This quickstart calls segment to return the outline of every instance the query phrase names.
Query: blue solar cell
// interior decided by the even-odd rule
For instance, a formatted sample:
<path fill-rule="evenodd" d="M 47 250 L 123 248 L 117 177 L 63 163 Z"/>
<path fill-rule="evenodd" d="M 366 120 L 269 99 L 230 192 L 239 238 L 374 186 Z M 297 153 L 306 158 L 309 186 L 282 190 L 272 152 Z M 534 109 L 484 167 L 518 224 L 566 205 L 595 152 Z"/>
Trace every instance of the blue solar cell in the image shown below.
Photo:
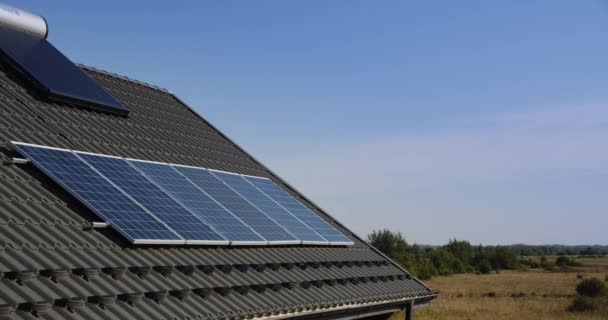
<path fill-rule="evenodd" d="M 298 239 L 308 243 L 328 243 L 328 241 L 322 237 L 316 232 L 302 222 L 253 185 L 246 180 L 243 176 L 235 174 L 222 172 L 211 172 L 222 180 L 243 197 L 288 231 Z"/>
<path fill-rule="evenodd" d="M 171 166 L 166 164 L 133 160 L 127 160 L 133 165 L 143 172 L 148 178 L 152 180 L 166 192 L 170 194 L 183 205 L 198 215 L 217 232 L 224 236 L 227 240 L 241 242 L 266 242 L 248 226 L 238 219 L 180 173 Z"/>
<path fill-rule="evenodd" d="M 139 243 L 184 243 L 184 241 L 164 224 L 148 213 L 139 205 L 114 186 L 106 179 L 70 151 L 15 143 L 15 149 L 33 162 L 36 166 L 97 214 L 132 242 Z"/>
<path fill-rule="evenodd" d="M 285 230 L 248 202 L 207 170 L 198 168 L 175 166 L 176 169 L 233 214 L 267 240 L 271 242 L 298 243 L 300 242 Z"/>
<path fill-rule="evenodd" d="M 287 210 L 330 242 L 336 244 L 352 244 L 353 242 L 297 200 L 284 190 L 276 185 L 270 179 L 254 177 L 244 177 L 251 183 Z"/>
<path fill-rule="evenodd" d="M 0 25 L 0 51 L 5 59 L 35 82 L 44 94 L 56 99 L 75 103 L 85 106 L 128 115 L 129 110 L 98 84 L 75 65 L 51 44 L 47 40 L 38 38 L 31 34 Z"/>
<path fill-rule="evenodd" d="M 198 168 L 135 160 L 128 160 L 118 157 L 98 155 L 13 142 L 15 149 L 27 157 L 38 167 L 134 243 L 228 244 L 264 244 L 269 242 L 276 244 L 295 244 L 299 243 L 352 245 L 352 241 L 269 179 L 241 175 Z"/>
<path fill-rule="evenodd" d="M 219 244 L 225 241 L 219 234 L 214 231 L 197 216 L 186 209 L 143 175 L 136 169 L 129 164 L 125 159 L 114 157 L 96 155 L 76 152 L 79 156 L 127 194 L 176 232 L 190 244 L 217 242 Z"/>

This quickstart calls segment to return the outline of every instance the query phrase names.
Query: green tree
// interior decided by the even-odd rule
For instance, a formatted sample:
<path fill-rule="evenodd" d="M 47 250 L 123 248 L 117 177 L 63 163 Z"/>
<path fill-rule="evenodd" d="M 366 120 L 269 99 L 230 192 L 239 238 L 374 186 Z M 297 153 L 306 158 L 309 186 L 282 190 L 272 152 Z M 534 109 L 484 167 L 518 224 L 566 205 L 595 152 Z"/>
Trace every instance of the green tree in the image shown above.
<path fill-rule="evenodd" d="M 514 251 L 509 248 L 501 246 L 497 246 L 494 250 L 494 261 L 491 261 L 493 266 L 495 270 L 502 269 L 515 269 L 518 265 L 518 260 L 516 255 Z"/>
<path fill-rule="evenodd" d="M 468 241 L 450 240 L 446 245 L 439 247 L 415 245 L 409 246 L 404 236 L 398 232 L 393 232 L 387 229 L 373 231 L 368 236 L 368 240 L 372 245 L 404 267 L 416 276 L 422 279 L 428 279 L 436 275 L 446 275 L 469 272 L 477 270 L 483 273 L 488 273 L 493 270 L 508 269 L 513 269 L 519 266 L 518 258 L 513 247 L 491 246 L 472 246 Z M 521 249 L 527 250 L 530 248 L 522 247 Z M 543 260 L 547 263 L 546 258 Z"/>
<path fill-rule="evenodd" d="M 479 264 L 478 269 L 482 274 L 488 274 L 492 271 L 492 267 L 490 263 L 487 259 L 482 259 Z"/>
<path fill-rule="evenodd" d="M 549 261 L 546 256 L 541 256 L 540 261 L 540 267 L 545 269 L 549 269 L 553 267 L 551 263 Z"/>
<path fill-rule="evenodd" d="M 406 267 L 408 264 L 408 245 L 402 233 L 398 232 L 393 232 L 387 229 L 375 230 L 370 234 L 368 236 L 368 240 L 373 246 L 392 259 Z"/>
<path fill-rule="evenodd" d="M 565 267 L 577 265 L 575 260 L 563 255 L 562 255 L 558 257 L 555 262 L 555 265 L 561 268 L 565 268 Z"/>
<path fill-rule="evenodd" d="M 432 252 L 430 256 L 430 260 L 439 274 L 442 275 L 448 275 L 456 273 L 465 273 L 465 268 L 462 262 L 450 252 L 444 248 L 439 248 Z"/>
<path fill-rule="evenodd" d="M 466 266 L 471 265 L 473 257 L 473 250 L 471 244 L 467 241 L 459 241 L 455 239 L 450 240 L 448 244 L 444 246 L 445 249 L 462 262 L 462 264 Z"/>

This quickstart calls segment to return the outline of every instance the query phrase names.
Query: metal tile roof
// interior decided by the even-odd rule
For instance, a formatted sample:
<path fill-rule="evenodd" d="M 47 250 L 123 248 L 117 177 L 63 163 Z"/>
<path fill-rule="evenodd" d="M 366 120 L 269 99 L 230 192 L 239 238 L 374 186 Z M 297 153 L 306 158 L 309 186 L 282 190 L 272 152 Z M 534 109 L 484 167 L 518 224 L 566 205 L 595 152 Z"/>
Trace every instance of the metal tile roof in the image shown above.
<path fill-rule="evenodd" d="M 11 140 L 155 161 L 172 162 L 271 178 L 354 241 L 354 247 L 266 247 L 262 248 L 204 247 L 148 247 L 130 245 L 112 229 L 90 230 L 87 226 L 98 219 L 82 205 L 31 165 L 0 165 L 0 318 L 23 319 L 141 319 L 201 319 L 287 317 L 313 313 L 428 299 L 434 297 L 431 290 L 359 239 L 270 171 L 166 90 L 87 67 L 82 68 L 132 111 L 129 117 L 107 114 L 64 104 L 50 103 L 36 97 L 36 93 L 4 67 L 0 65 L 0 142 Z M 9 160 L 14 154 L 1 146 L 0 161 Z"/>

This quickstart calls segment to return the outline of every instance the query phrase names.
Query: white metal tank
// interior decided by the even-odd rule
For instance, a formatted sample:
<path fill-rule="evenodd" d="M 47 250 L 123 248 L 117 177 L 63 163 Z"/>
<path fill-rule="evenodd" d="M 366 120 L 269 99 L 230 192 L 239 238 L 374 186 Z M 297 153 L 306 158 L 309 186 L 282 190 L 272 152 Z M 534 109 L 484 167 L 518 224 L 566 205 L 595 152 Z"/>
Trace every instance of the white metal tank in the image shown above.
<path fill-rule="evenodd" d="M 46 38 L 48 34 L 48 26 L 46 21 L 43 17 L 6 4 L 0 3 L 0 24 L 3 24 L 7 26 L 33 34 L 40 38 Z"/>

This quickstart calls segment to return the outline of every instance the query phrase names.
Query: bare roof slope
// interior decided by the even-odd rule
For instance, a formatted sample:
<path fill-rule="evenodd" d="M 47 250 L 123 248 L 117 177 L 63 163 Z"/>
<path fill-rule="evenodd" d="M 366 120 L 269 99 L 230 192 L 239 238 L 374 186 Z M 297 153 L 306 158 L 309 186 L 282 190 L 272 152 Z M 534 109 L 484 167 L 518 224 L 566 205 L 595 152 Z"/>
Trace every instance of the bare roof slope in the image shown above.
<path fill-rule="evenodd" d="M 246 248 L 218 247 L 146 247 L 130 245 L 112 229 L 91 230 L 86 227 L 93 221 L 100 221 L 91 212 L 31 165 L 0 165 L 0 315 L 18 319 L 34 319 L 37 315 L 50 319 L 208 319 L 275 316 L 302 316 L 318 312 L 339 312 L 364 308 L 371 309 L 401 304 L 408 300 L 425 301 L 433 297 L 432 291 L 355 236 L 332 219 L 168 92 L 148 85 L 89 68 L 84 70 L 131 110 L 130 117 L 116 116 L 63 104 L 48 103 L 36 97 L 36 93 L 4 66 L 0 66 L 0 143 L 10 140 L 141 159 L 185 164 L 271 178 L 356 242 L 353 247 L 280 247 Z M 0 160 L 7 160 L 16 155 L 1 147 Z"/>

